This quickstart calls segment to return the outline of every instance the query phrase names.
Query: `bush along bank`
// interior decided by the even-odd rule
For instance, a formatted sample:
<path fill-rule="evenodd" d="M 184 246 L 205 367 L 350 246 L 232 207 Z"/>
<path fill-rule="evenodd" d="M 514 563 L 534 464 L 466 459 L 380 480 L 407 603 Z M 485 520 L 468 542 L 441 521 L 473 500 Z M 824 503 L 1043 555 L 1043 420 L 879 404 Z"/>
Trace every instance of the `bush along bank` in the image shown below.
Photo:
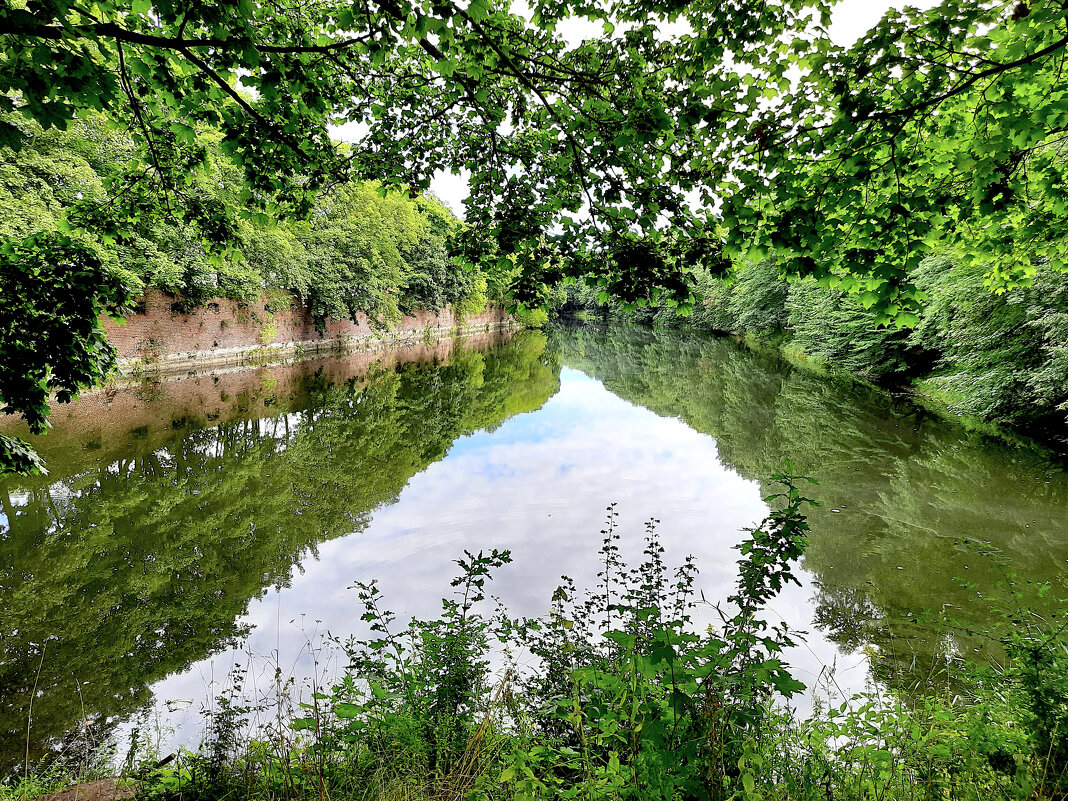
<path fill-rule="evenodd" d="M 778 348 L 789 360 L 815 369 L 848 374 L 885 387 L 907 390 L 934 408 L 975 421 L 1014 427 L 1060 439 L 1068 438 L 1068 275 L 1054 270 L 1039 270 L 1031 284 L 999 295 L 985 287 L 982 267 L 960 265 L 944 255 L 926 259 L 911 277 L 928 298 L 913 328 L 878 328 L 873 313 L 863 307 L 864 296 L 824 287 L 811 280 L 785 281 L 770 260 L 744 266 L 731 284 L 715 279 L 707 271 L 697 270 L 697 290 L 701 298 L 690 317 L 678 317 L 673 308 L 653 304 L 627 311 L 593 288 L 571 285 L 563 312 L 600 320 L 617 319 L 652 325 L 693 328 L 742 335 L 749 343 Z"/>
<path fill-rule="evenodd" d="M 459 269 L 449 256 L 447 241 L 462 223 L 433 196 L 410 197 L 370 183 L 344 182 L 318 195 L 306 218 L 277 220 L 267 213 L 250 213 L 236 166 L 221 153 L 219 132 L 203 126 L 189 132 L 190 140 L 179 145 L 198 164 L 181 188 L 181 196 L 160 198 L 155 213 L 142 215 L 137 227 L 119 236 L 70 225 L 92 217 L 93 210 L 113 204 L 135 157 L 136 148 L 128 133 L 110 124 L 103 116 L 89 114 L 72 121 L 66 129 L 43 129 L 18 115 L 0 115 L 0 120 L 23 129 L 28 138 L 17 152 L 0 146 L 0 242 L 18 242 L 27 237 L 69 235 L 91 250 L 109 273 L 137 296 L 152 288 L 174 295 L 177 312 L 189 312 L 221 297 L 253 305 L 262 297 L 294 293 L 309 310 L 321 331 L 329 320 L 355 319 L 358 314 L 385 328 L 417 310 L 432 312 L 449 307 L 460 317 L 480 313 L 488 305 L 503 305 L 510 275 Z M 208 231 L 176 221 L 168 205 L 180 201 L 210 210 L 215 227 Z"/>
<path fill-rule="evenodd" d="M 172 760 L 149 759 L 139 775 L 141 797 L 157 799 L 637 799 L 985 799 L 1062 799 L 1068 787 L 1068 642 L 1061 623 L 1050 625 L 1021 612 L 1005 614 L 1006 668 L 982 673 L 957 666 L 953 694 L 872 692 L 840 706 L 817 705 L 812 718 L 800 720 L 781 703 L 803 689 L 783 659 L 795 635 L 764 620 L 763 609 L 794 576 L 808 533 L 801 479 L 785 474 L 774 477 L 784 491 L 768 499 L 775 510 L 741 542 L 738 579 L 732 595 L 716 608 L 718 624 L 701 631 L 694 624 L 697 570 L 690 560 L 673 569 L 665 564 L 655 521 L 648 523 L 642 563 L 630 568 L 620 559 L 618 522 L 611 507 L 600 552 L 600 584 L 584 594 L 565 578 L 554 594 L 549 613 L 538 619 L 513 619 L 505 612 L 485 613 L 489 581 L 511 560 L 507 552 L 466 553 L 439 618 L 397 626 L 376 583 L 357 585 L 371 636 L 345 645 L 350 667 L 331 688 L 319 688 L 306 703 L 259 709 L 270 722 L 253 729 L 236 680 L 211 713 L 202 748 Z M 501 652 L 512 657 L 506 670 L 489 668 Z"/>

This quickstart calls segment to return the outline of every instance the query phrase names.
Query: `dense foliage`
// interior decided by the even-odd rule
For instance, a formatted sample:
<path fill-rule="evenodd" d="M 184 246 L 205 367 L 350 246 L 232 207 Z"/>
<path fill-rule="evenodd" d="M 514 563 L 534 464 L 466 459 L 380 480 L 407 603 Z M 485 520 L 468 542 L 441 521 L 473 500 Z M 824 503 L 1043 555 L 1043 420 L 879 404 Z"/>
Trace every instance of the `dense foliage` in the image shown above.
<path fill-rule="evenodd" d="M 212 239 L 226 240 L 229 221 L 216 204 L 200 202 L 184 176 L 205 158 L 195 143 L 198 123 L 216 127 L 243 180 L 242 203 L 266 211 L 308 212 L 314 192 L 340 175 L 423 189 L 435 171 L 468 169 L 472 175 L 465 254 L 477 260 L 514 256 L 524 269 L 517 300 L 533 301 L 539 284 L 561 272 L 591 276 L 619 295 L 637 299 L 663 292 L 676 304 L 692 301 L 691 265 L 771 248 L 787 273 L 817 276 L 862 294 L 880 320 L 907 324 L 921 297 L 908 276 L 936 241 L 981 256 L 998 288 L 1028 281 L 1038 263 L 1060 263 L 1065 217 L 1060 133 L 1064 130 L 1064 9 L 1057 0 L 945 2 L 930 11 L 892 11 L 854 45 L 839 48 L 827 36 L 831 2 L 796 0 L 769 6 L 701 1 L 665 5 L 639 0 L 534 4 L 525 19 L 504 3 L 390 2 L 368 7 L 339 2 L 203 4 L 181 0 L 109 0 L 86 9 L 70 1 L 8 3 L 0 9 L 4 105 L 48 127 L 64 125 L 94 109 L 129 125 L 141 156 L 112 185 L 123 190 L 113 208 L 85 205 L 78 219 L 86 228 L 120 235 L 167 203 Z M 363 126 L 355 147 L 348 152 L 330 140 L 327 125 L 344 121 Z M 602 35 L 569 42 L 561 31 L 577 17 L 601 25 Z M 3 140 L 17 146 L 24 135 L 7 121 Z"/>
<path fill-rule="evenodd" d="M 704 272 L 698 279 L 704 298 L 689 318 L 678 318 L 673 309 L 655 304 L 630 311 L 583 287 L 570 287 L 563 313 L 581 313 L 600 319 L 625 319 L 662 326 L 680 326 L 743 334 L 753 340 L 779 346 L 787 356 L 814 367 L 843 371 L 892 386 L 911 385 L 920 395 L 956 414 L 966 414 L 979 420 L 1036 427 L 1047 426 L 1059 433 L 1068 428 L 1068 275 L 1049 271 L 1038 274 L 1030 285 L 999 295 L 986 290 L 983 267 L 943 256 L 926 258 L 909 278 L 929 298 L 913 329 L 878 328 L 875 311 L 863 308 L 854 296 L 811 280 L 787 281 L 770 259 L 745 266 L 733 282 L 725 283 Z"/>
<path fill-rule="evenodd" d="M 135 295 L 150 286 L 180 296 L 184 305 L 197 305 L 216 295 L 252 302 L 264 291 L 289 289 L 310 305 L 317 319 L 343 319 L 361 312 L 380 324 L 398 319 L 400 313 L 422 307 L 436 310 L 451 304 L 474 311 L 486 302 L 486 283 L 481 274 L 455 269 L 446 253 L 446 241 L 460 223 L 432 196 L 412 199 L 370 183 L 342 183 L 319 195 L 308 220 L 275 223 L 264 217 L 248 218 L 240 208 L 240 175 L 222 153 L 218 133 L 198 127 L 194 143 L 204 151 L 205 165 L 189 176 L 187 191 L 224 211 L 233 239 L 229 249 L 216 253 L 175 213 L 140 220 L 126 238 L 79 236 L 76 241 L 102 263 L 94 282 L 121 282 Z M 135 156 L 134 140 L 98 115 L 84 115 L 65 130 L 45 129 L 9 116 L 27 136 L 20 150 L 0 149 L 0 235 L 8 241 L 71 229 L 68 219 L 73 209 L 85 201 L 109 202 L 107 187 Z M 41 248 L 31 239 L 25 249 Z"/>
<path fill-rule="evenodd" d="M 0 344 L 4 351 L 6 369 L 0 371 L 0 401 L 21 411 L 33 433 L 42 433 L 46 427 L 48 405 L 52 392 L 60 402 L 69 401 L 83 385 L 108 372 L 114 364 L 114 354 L 96 320 L 106 310 L 121 308 L 128 298 L 126 287 L 105 270 L 93 252 L 62 236 L 45 233 L 17 242 L 0 244 Z M 0 435 L 0 473 L 41 470 L 40 460 L 22 441 Z"/>

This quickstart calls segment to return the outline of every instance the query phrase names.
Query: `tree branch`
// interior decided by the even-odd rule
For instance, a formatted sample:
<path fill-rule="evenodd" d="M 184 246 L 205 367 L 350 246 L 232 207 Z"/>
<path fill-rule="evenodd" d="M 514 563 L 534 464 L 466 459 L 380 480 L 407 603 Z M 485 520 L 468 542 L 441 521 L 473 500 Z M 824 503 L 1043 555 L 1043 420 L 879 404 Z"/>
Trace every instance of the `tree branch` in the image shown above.
<path fill-rule="evenodd" d="M 59 41 L 75 38 L 108 38 L 127 43 L 183 52 L 192 49 L 242 50 L 249 46 L 262 53 L 291 54 L 325 54 L 345 49 L 369 40 L 368 36 L 356 37 L 324 45 L 276 45 L 260 44 L 233 37 L 223 39 L 211 38 L 171 38 L 132 31 L 110 22 L 83 26 L 62 27 L 40 24 L 14 24 L 9 16 L 0 16 L 0 35 L 10 35 L 19 38 L 41 39 Z M 74 34 L 85 31 L 80 35 Z"/>

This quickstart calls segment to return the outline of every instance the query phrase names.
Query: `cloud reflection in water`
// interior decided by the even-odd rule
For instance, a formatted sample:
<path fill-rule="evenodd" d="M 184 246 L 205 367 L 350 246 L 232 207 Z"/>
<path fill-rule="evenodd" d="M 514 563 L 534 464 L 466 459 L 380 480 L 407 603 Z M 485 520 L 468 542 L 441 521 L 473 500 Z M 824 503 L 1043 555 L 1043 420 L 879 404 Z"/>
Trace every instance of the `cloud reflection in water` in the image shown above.
<path fill-rule="evenodd" d="M 515 615 L 535 616 L 545 612 L 561 573 L 573 577 L 579 587 L 593 587 L 599 565 L 596 560 L 607 504 L 617 503 L 623 557 L 638 562 L 647 519 L 658 518 L 669 566 L 693 553 L 701 570 L 698 585 L 710 601 L 726 597 L 735 581 L 736 543 L 767 513 L 758 485 L 721 465 L 714 438 L 696 432 L 680 420 L 662 417 L 616 397 L 595 380 L 576 370 L 562 369 L 560 391 L 538 411 L 513 417 L 492 432 L 482 431 L 456 440 L 446 457 L 412 478 L 396 503 L 377 510 L 365 531 L 324 543 L 300 565 L 290 585 L 253 602 L 246 619 L 254 628 L 247 645 L 256 655 L 278 654 L 278 663 L 299 678 L 312 669 L 305 649 L 309 633 L 327 631 L 340 638 L 363 631 L 353 582 L 378 579 L 386 605 L 399 619 L 436 615 L 463 550 L 510 549 L 514 562 L 499 571 L 488 589 Z M 796 630 L 810 629 L 806 643 L 789 656 L 797 677 L 808 683 L 837 656 L 837 648 L 811 628 L 810 587 L 789 587 L 771 607 Z M 156 699 L 207 698 L 209 680 L 221 681 L 240 654 L 227 653 L 157 684 Z M 193 741 L 200 722 L 195 708 L 165 718 L 180 729 L 178 738 Z M 838 676 L 840 685 L 854 689 L 864 681 L 863 664 Z M 262 664 L 252 679 L 263 689 L 268 673 Z M 695 616 L 704 623 L 714 617 L 707 607 Z M 323 667 L 327 675 L 342 668 L 334 660 Z"/>

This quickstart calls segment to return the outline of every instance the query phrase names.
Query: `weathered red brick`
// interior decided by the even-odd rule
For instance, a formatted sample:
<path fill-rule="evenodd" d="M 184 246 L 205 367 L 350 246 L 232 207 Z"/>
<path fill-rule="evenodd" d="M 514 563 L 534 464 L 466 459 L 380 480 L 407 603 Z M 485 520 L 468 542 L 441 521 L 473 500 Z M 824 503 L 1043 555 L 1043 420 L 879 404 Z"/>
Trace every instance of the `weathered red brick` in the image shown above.
<path fill-rule="evenodd" d="M 324 335 L 316 331 L 310 311 L 293 297 L 288 308 L 271 314 L 264 296 L 254 304 L 243 305 L 231 299 L 217 298 L 187 314 L 177 312 L 176 297 L 151 289 L 145 296 L 139 313 L 129 315 L 123 323 L 108 319 L 103 323 L 109 339 L 116 348 L 120 359 L 125 362 L 182 359 L 212 360 L 256 348 L 327 344 L 332 341 L 383 338 L 390 339 L 431 330 L 436 336 L 457 326 L 472 327 L 501 324 L 508 318 L 502 309 L 492 309 L 459 322 L 450 308 L 438 312 L 422 311 L 404 318 L 388 331 L 374 330 L 364 315 L 358 315 L 358 321 L 329 321 Z"/>

